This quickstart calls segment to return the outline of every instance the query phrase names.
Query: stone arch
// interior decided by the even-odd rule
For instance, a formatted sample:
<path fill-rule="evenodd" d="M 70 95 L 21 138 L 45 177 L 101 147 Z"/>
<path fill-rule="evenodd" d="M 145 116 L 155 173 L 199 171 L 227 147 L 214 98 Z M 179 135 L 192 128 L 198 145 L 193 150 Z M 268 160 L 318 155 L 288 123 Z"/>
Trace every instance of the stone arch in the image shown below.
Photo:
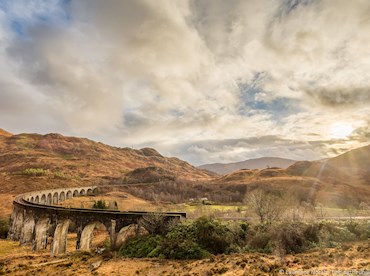
<path fill-rule="evenodd" d="M 121 228 L 117 234 L 115 245 L 118 248 L 120 248 L 123 244 L 125 242 L 132 237 L 134 237 L 138 235 L 145 235 L 150 233 L 145 229 L 138 224 L 133 223 L 133 224 L 128 225 Z"/>
<path fill-rule="evenodd" d="M 35 198 L 35 203 L 40 203 L 40 199 L 38 194 Z"/>
<path fill-rule="evenodd" d="M 46 200 L 46 204 L 51 205 L 52 203 L 52 195 L 50 192 L 47 196 Z"/>
<path fill-rule="evenodd" d="M 93 194 L 96 195 L 98 194 L 98 188 L 94 188 L 93 190 Z"/>
<path fill-rule="evenodd" d="M 30 199 L 30 200 L 33 204 L 34 201 L 34 199 L 33 195 Z"/>
<path fill-rule="evenodd" d="M 78 197 L 79 195 L 79 194 L 78 190 L 74 190 L 73 195 L 73 197 Z"/>
<path fill-rule="evenodd" d="M 69 199 L 73 197 L 72 191 L 70 190 L 68 191 L 67 191 L 66 195 L 66 199 Z"/>
<path fill-rule="evenodd" d="M 66 198 L 65 192 L 63 190 L 61 193 L 60 191 L 59 200 L 60 201 L 64 201 Z"/>
<path fill-rule="evenodd" d="M 41 204 L 46 204 L 46 195 L 44 194 L 42 194 L 40 201 Z"/>
<path fill-rule="evenodd" d="M 87 195 L 93 195 L 93 191 L 90 187 L 87 191 Z"/>
<path fill-rule="evenodd" d="M 108 237 L 109 237 L 109 233 L 107 228 L 103 223 L 96 221 L 95 222 L 91 222 L 84 227 L 81 234 L 80 241 L 80 248 L 78 249 L 85 251 L 89 251 L 91 248 L 92 243 L 94 235 L 94 230 L 98 230 L 101 232 L 105 232 L 107 236 Z"/>
<path fill-rule="evenodd" d="M 66 253 L 67 236 L 70 220 L 69 219 L 65 220 L 59 221 L 55 229 L 53 239 L 52 245 L 51 252 L 54 256 L 55 254 Z"/>
<path fill-rule="evenodd" d="M 85 196 L 86 194 L 86 190 L 84 189 L 82 189 L 79 194 L 81 196 Z"/>
<path fill-rule="evenodd" d="M 31 242 L 33 238 L 34 229 L 35 225 L 35 221 L 32 213 L 27 213 L 26 211 L 26 215 L 25 213 L 23 221 L 21 236 L 20 239 L 20 243 L 23 244 Z"/>
<path fill-rule="evenodd" d="M 52 203 L 54 204 L 58 204 L 58 200 L 59 196 L 58 198 L 58 192 L 55 192 L 53 195 Z"/>
<path fill-rule="evenodd" d="M 35 226 L 35 237 L 33 243 L 33 250 L 39 250 L 44 249 L 47 247 L 48 231 L 49 233 L 50 223 L 50 219 L 46 217 L 47 218 L 42 218 L 38 220 Z"/>

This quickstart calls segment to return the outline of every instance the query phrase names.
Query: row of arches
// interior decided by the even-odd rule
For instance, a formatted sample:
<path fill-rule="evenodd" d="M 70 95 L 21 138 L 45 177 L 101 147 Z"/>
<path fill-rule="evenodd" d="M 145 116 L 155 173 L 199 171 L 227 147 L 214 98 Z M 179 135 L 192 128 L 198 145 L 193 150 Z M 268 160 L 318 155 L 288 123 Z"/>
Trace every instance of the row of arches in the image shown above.
<path fill-rule="evenodd" d="M 76 247 L 75 245 L 75 250 L 88 251 L 95 249 L 103 248 L 108 244 L 120 247 L 128 237 L 141 233 L 146 230 L 140 228 L 139 224 L 131 224 L 120 229 L 117 233 L 110 227 L 99 221 L 92 221 L 86 224 L 82 227 L 81 231 L 77 231 L 77 235 L 71 238 L 69 234 L 72 233 L 76 233 L 75 224 L 69 219 L 60 220 L 57 224 L 53 226 L 49 218 L 46 217 L 39 219 L 36 223 L 34 219 L 24 220 L 26 227 L 23 228 L 21 239 L 24 243 L 28 242 L 32 242 L 33 246 L 33 250 L 40 250 L 50 248 L 51 252 L 53 255 L 67 252 L 67 243 L 68 239 L 75 239 Z M 51 237 L 52 242 L 49 241 Z"/>
<path fill-rule="evenodd" d="M 45 205 L 57 204 L 62 201 L 75 197 L 90 195 L 94 195 L 95 194 L 97 189 L 89 188 L 87 189 L 73 189 L 64 191 L 56 192 L 49 192 L 45 191 L 45 193 L 41 193 L 38 195 L 27 198 L 27 200 L 33 203 L 44 204 Z"/>

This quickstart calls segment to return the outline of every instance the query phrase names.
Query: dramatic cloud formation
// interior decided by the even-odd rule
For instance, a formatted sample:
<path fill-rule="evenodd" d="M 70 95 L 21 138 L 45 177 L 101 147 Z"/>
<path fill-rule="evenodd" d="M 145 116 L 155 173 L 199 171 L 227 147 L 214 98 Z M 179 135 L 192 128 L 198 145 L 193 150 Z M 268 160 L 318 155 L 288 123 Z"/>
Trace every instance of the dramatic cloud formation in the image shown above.
<path fill-rule="evenodd" d="M 366 73 L 370 71 L 370 3 L 366 1 L 287 0 L 283 1 L 259 0 L 197 0 L 179 1 L 67 0 L 5 0 L 0 3 L 0 127 L 15 132 L 59 132 L 65 134 L 83 136 L 119 146 L 154 147 L 166 155 L 175 155 L 195 164 L 236 161 L 263 156 L 276 156 L 297 159 L 317 159 L 335 155 L 369 143 L 370 127 L 370 81 Z M 335 138 L 330 128 L 339 124 L 348 125 L 355 130 L 347 137 Z"/>

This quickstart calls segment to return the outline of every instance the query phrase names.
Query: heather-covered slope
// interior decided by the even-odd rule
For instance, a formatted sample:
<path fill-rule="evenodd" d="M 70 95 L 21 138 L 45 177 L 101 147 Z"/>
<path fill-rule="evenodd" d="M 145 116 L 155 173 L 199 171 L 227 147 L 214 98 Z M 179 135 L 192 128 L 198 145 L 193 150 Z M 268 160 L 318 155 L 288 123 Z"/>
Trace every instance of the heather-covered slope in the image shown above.
<path fill-rule="evenodd" d="M 122 179 L 126 173 L 138 168 L 149 167 L 157 167 L 171 172 L 176 178 L 197 179 L 205 180 L 210 178 L 210 173 L 196 168 L 180 159 L 164 157 L 155 150 L 150 148 L 146 148 L 139 150 L 128 148 L 118 148 L 95 142 L 84 138 L 66 137 L 59 134 L 49 134 L 45 135 L 33 134 L 21 134 L 12 136 L 4 135 L 0 136 L 0 179 L 2 183 L 0 192 L 13 193 L 58 186 L 89 184 L 100 179 Z"/>
<path fill-rule="evenodd" d="M 367 163 L 370 159 L 370 146 L 359 148 L 333 158 L 322 161 L 299 161 L 290 166 L 286 169 L 274 168 L 270 168 L 259 170 L 238 170 L 215 179 L 215 183 L 228 185 L 229 184 L 242 183 L 251 188 L 261 186 L 270 189 L 284 191 L 288 190 L 297 195 L 303 200 L 307 200 L 323 204 L 329 206 L 336 206 L 345 208 L 352 205 L 358 207 L 360 202 L 370 203 L 370 168 Z"/>

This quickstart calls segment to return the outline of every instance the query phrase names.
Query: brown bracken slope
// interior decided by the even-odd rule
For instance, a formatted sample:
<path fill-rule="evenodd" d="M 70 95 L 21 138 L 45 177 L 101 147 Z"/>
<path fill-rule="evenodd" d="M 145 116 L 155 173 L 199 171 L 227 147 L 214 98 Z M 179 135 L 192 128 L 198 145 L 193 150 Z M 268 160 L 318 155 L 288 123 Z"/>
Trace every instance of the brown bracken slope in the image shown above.
<path fill-rule="evenodd" d="M 0 136 L 2 136 L 9 137 L 13 135 L 13 134 L 10 133 L 0 128 Z"/>
<path fill-rule="evenodd" d="M 214 182 L 228 184 L 243 183 L 252 189 L 256 187 L 263 187 L 267 189 L 271 189 L 284 191 L 288 190 L 305 200 L 323 203 L 325 205 L 332 206 L 347 207 L 350 205 L 358 206 L 360 202 L 370 203 L 370 168 L 367 163 L 370 159 L 370 146 L 359 148 L 327 160 L 311 162 L 307 161 L 301 161 L 297 162 L 286 169 L 274 168 L 269 168 L 261 170 L 239 170 L 223 176 L 216 179 Z"/>
<path fill-rule="evenodd" d="M 211 173 L 198 169 L 186 162 L 174 157 L 164 157 L 152 148 L 135 149 L 114 147 L 82 138 L 68 137 L 57 134 L 40 135 L 36 134 L 26 134 L 12 135 L 2 130 L 0 134 L 0 193 L 14 194 L 32 190 L 75 185 L 89 185 L 103 181 L 114 181 L 118 182 L 125 178 L 125 174 L 135 169 L 147 167 L 154 167 L 169 171 L 177 178 L 183 178 L 191 180 L 206 180 L 211 178 Z"/>

